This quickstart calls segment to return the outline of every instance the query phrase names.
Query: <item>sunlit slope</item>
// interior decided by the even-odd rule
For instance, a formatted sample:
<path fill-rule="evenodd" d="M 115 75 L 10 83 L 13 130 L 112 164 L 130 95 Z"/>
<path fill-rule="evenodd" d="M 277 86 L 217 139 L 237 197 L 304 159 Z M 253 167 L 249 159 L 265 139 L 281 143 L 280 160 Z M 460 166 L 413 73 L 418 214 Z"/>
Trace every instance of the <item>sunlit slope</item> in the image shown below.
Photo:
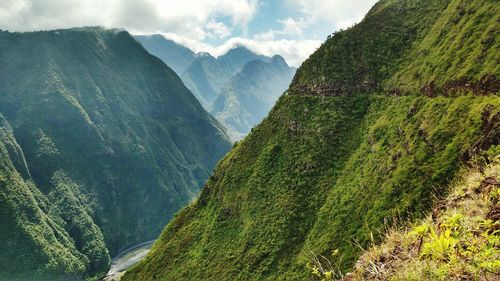
<path fill-rule="evenodd" d="M 385 223 L 421 216 L 432 207 L 435 195 L 446 193 L 449 181 L 454 178 L 461 165 L 478 155 L 486 160 L 498 153 L 500 104 L 497 63 L 489 61 L 498 57 L 497 47 L 483 47 L 482 40 L 454 45 L 455 51 L 428 46 L 428 55 L 421 55 L 418 51 L 434 39 L 433 46 L 439 46 L 451 38 L 486 38 L 491 31 L 498 29 L 497 19 L 500 12 L 495 1 L 408 0 L 404 1 L 379 1 L 361 23 L 350 29 L 335 34 L 299 68 L 287 95 L 282 96 L 267 118 L 230 152 L 218 166 L 197 201 L 177 214 L 145 260 L 125 275 L 125 280 L 306 280 L 312 277 L 307 265 L 313 255 L 330 256 L 336 248 L 343 257 L 341 268 L 349 270 L 361 253 L 360 246 L 365 247 L 373 240 L 377 241 Z M 441 64 L 454 59 L 462 72 L 449 75 Z M 481 50 L 488 62 L 477 60 L 469 72 L 467 62 L 475 61 L 476 51 Z M 498 32 L 494 35 L 487 45 L 498 46 Z M 456 15 L 460 16 L 458 21 L 449 20 Z M 425 68 L 434 64 L 432 73 Z M 436 31 L 443 35 L 434 38 Z M 460 29 L 451 24 L 463 25 Z"/>

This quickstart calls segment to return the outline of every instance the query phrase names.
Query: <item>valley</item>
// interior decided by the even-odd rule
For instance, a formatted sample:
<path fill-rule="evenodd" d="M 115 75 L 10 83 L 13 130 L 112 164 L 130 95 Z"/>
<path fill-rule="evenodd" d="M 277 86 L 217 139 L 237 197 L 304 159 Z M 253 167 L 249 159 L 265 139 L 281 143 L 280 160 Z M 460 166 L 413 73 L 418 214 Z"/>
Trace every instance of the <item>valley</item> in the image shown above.
<path fill-rule="evenodd" d="M 113 258 L 111 263 L 111 267 L 103 280 L 106 281 L 116 281 L 120 280 L 121 275 L 128 269 L 136 264 L 147 255 L 149 251 L 155 240 L 151 240 L 153 241 L 144 242 L 129 248 L 120 252 L 117 256 Z"/>
<path fill-rule="evenodd" d="M 496 0 L 383 0 L 358 3 L 333 0 L 302 1 L 238 0 L 230 1 L 206 0 L 173 4 L 168 1 L 105 1 L 98 4 L 88 0 L 62 5 L 42 1 L 0 3 L 0 241 L 0 281 L 154 281 L 239 280 L 344 281 L 497 280 L 500 273 L 500 6 Z"/>
<path fill-rule="evenodd" d="M 0 199 L 1 220 L 4 227 L 0 231 L 0 280 L 35 280 L 82 279 L 107 272 L 110 264 L 110 256 L 116 255 L 120 250 L 157 237 L 163 227 L 177 210 L 189 203 L 198 192 L 219 158 L 229 150 L 230 142 L 222 126 L 205 111 L 173 71 L 157 58 L 150 55 L 127 32 L 96 27 L 24 33 L 0 32 L 0 108 L 2 128 L 2 160 Z"/>

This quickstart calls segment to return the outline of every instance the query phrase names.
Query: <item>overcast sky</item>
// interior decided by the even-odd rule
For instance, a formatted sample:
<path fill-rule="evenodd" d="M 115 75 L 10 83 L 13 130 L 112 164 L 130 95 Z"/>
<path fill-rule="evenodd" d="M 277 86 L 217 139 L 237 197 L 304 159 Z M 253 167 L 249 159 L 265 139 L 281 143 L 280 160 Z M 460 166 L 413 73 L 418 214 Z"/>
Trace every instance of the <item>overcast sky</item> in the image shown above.
<path fill-rule="evenodd" d="M 348 27 L 360 20 L 377 0 L 194 0 L 0 0 L 0 29 L 12 31 L 27 31 L 99 25 L 107 27 L 124 28 L 134 34 L 154 34 L 158 33 L 185 45 L 196 51 L 207 51 L 218 57 L 237 44 L 242 44 L 256 52 L 267 55 L 281 54 L 292 65 L 297 66 L 325 40 L 327 36 L 336 30 Z"/>

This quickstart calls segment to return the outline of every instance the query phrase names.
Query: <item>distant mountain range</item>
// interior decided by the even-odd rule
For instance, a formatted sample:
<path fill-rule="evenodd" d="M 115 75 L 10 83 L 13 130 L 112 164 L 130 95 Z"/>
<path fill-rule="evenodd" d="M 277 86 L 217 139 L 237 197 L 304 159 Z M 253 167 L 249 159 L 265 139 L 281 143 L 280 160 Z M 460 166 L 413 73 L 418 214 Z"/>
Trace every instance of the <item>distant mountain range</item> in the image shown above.
<path fill-rule="evenodd" d="M 184 83 L 198 99 L 202 105 L 227 127 L 229 134 L 234 141 L 242 138 L 266 116 L 280 95 L 286 90 L 292 79 L 296 69 L 287 65 L 284 59 L 280 56 L 270 57 L 256 54 L 244 47 L 240 46 L 234 48 L 218 58 L 203 52 L 196 54 L 187 48 L 167 39 L 160 35 L 153 35 L 149 36 L 136 36 L 137 40 L 152 54 L 163 60 L 166 64 L 172 67 L 181 78 Z"/>
<path fill-rule="evenodd" d="M 240 139 L 265 117 L 281 95 L 288 86 L 294 75 L 295 69 L 289 67 L 281 56 L 276 56 L 268 61 L 256 60 L 246 63 L 239 72 L 232 77 L 219 92 L 219 94 L 212 104 L 210 111 L 214 116 L 229 128 L 233 138 Z"/>

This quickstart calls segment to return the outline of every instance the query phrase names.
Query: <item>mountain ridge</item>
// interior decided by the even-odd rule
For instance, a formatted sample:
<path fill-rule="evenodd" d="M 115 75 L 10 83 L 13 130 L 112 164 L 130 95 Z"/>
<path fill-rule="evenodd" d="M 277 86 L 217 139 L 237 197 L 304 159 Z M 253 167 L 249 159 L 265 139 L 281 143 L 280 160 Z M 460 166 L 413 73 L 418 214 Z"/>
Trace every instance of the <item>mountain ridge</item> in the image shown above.
<path fill-rule="evenodd" d="M 171 40 L 167 40 L 164 36 L 157 34 L 149 36 L 143 35 L 134 35 L 134 38 L 140 42 L 151 54 L 159 58 L 165 62 L 169 61 L 169 66 L 180 76 L 186 70 L 196 57 L 196 54 L 190 49 L 186 47 Z"/>
<path fill-rule="evenodd" d="M 216 58 L 209 54 L 199 53 L 189 67 L 181 75 L 181 77 L 188 88 L 199 98 L 200 102 L 208 108 L 230 78 L 239 72 L 246 63 L 256 60 L 268 61 L 270 58 L 256 54 L 244 47 L 237 47 L 229 50 L 223 55 Z"/>

